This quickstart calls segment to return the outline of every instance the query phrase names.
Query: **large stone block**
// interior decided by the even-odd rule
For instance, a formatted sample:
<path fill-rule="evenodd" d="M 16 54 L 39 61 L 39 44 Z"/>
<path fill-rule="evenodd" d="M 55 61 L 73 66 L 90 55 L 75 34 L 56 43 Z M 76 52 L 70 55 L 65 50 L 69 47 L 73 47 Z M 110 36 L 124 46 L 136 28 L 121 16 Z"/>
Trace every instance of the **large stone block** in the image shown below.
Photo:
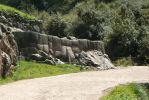
<path fill-rule="evenodd" d="M 49 53 L 49 46 L 47 45 L 43 45 L 43 51 L 47 53 L 48 55 Z"/>
<path fill-rule="evenodd" d="M 62 45 L 65 46 L 72 46 L 72 42 L 70 40 L 63 38 L 61 40 Z"/>
<path fill-rule="evenodd" d="M 48 36 L 44 34 L 40 34 L 37 36 L 39 36 L 38 40 L 38 44 L 48 44 Z"/>
<path fill-rule="evenodd" d="M 89 50 L 88 49 L 88 40 L 86 39 L 79 39 L 79 46 L 80 50 L 85 51 Z"/>
<path fill-rule="evenodd" d="M 29 32 L 28 37 L 28 39 L 27 40 L 31 43 L 36 43 L 37 45 L 38 41 L 39 34 L 34 32 Z"/>
<path fill-rule="evenodd" d="M 52 36 L 50 34 L 48 37 L 48 43 L 49 49 L 52 49 Z"/>
<path fill-rule="evenodd" d="M 61 51 L 62 45 L 61 39 L 56 36 L 53 36 L 52 38 L 52 42 L 53 46 L 52 47 L 53 51 Z"/>
<path fill-rule="evenodd" d="M 67 62 L 71 63 L 74 62 L 75 56 L 73 52 L 71 47 L 67 47 L 66 49 L 67 55 Z"/>

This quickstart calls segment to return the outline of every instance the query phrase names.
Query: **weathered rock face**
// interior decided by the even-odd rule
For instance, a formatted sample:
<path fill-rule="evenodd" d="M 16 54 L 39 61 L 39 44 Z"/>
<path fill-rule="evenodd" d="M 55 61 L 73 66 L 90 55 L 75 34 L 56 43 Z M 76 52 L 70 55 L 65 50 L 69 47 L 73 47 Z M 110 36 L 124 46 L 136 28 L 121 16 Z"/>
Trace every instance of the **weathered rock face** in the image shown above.
<path fill-rule="evenodd" d="M 6 25 L 10 27 L 13 27 L 18 28 L 24 31 L 30 31 L 44 33 L 43 31 L 42 22 L 38 20 L 28 20 L 16 14 L 13 14 L 2 11 L 0 11 L 0 23 L 4 23 L 2 24 Z"/>
<path fill-rule="evenodd" d="M 35 54 L 40 54 L 41 56 L 41 51 L 53 58 L 57 58 L 64 62 L 73 63 L 88 66 L 102 67 L 109 68 L 113 67 L 113 66 L 110 61 L 105 55 L 104 47 L 103 42 L 99 41 L 91 41 L 86 39 L 82 39 L 70 38 L 69 39 L 65 38 L 59 38 L 55 36 L 46 35 L 33 32 L 15 32 L 14 34 L 20 50 L 23 55 L 28 58 L 31 56 L 35 58 Z M 48 60 L 51 59 L 50 57 Z"/>
<path fill-rule="evenodd" d="M 77 58 L 79 62 L 79 64 L 86 66 L 94 66 L 100 69 L 104 70 L 105 69 L 109 69 L 113 67 L 114 67 L 112 63 L 111 64 L 110 60 L 107 55 L 102 53 L 101 51 L 94 50 L 92 51 L 85 52 L 83 51 L 77 55 Z"/>
<path fill-rule="evenodd" d="M 0 77 L 6 78 L 5 77 L 10 74 L 11 71 L 10 71 L 12 67 L 16 65 L 17 59 L 17 45 L 14 39 L 14 37 L 12 33 L 11 34 L 10 29 L 2 24 L 0 24 Z"/>

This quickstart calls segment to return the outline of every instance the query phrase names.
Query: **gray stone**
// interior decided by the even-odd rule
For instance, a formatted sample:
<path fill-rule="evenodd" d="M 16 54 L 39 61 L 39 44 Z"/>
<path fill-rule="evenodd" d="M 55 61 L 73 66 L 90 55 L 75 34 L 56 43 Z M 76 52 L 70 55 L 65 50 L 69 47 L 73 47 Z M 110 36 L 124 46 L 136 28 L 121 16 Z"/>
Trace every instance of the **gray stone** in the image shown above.
<path fill-rule="evenodd" d="M 43 63 L 51 65 L 55 65 L 55 61 L 47 59 L 43 62 Z"/>
<path fill-rule="evenodd" d="M 65 63 L 61 61 L 61 60 L 56 58 L 56 64 L 65 64 Z"/>
<path fill-rule="evenodd" d="M 67 39 L 72 40 L 79 40 L 77 38 L 72 36 L 68 36 Z"/>
<path fill-rule="evenodd" d="M 75 56 L 71 48 L 72 47 L 67 47 L 66 49 L 67 55 L 66 53 L 67 57 L 68 60 L 67 61 L 71 63 L 72 62 L 74 61 L 75 57 Z"/>
<path fill-rule="evenodd" d="M 33 27 L 36 32 L 40 32 L 40 29 L 38 25 L 34 25 Z"/>
<path fill-rule="evenodd" d="M 103 54 L 99 51 L 93 50 L 95 51 L 90 51 L 86 52 L 82 51 L 81 53 L 77 55 L 77 58 L 79 62 L 79 64 L 86 66 L 92 66 L 97 67 L 103 69 L 109 69 L 114 67 L 114 66 L 108 58 L 103 55 L 105 54 Z"/>
<path fill-rule="evenodd" d="M 43 57 L 39 54 L 32 54 L 30 57 L 31 60 L 42 61 L 43 59 Z"/>

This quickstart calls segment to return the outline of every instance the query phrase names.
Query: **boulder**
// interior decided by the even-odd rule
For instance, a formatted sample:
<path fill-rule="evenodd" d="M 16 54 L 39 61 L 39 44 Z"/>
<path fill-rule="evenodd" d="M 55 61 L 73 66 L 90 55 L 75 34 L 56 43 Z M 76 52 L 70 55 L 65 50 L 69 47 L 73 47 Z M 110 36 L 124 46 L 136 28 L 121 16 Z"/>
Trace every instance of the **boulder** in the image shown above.
<path fill-rule="evenodd" d="M 30 59 L 30 60 L 41 61 L 45 59 L 39 54 L 31 54 Z"/>
<path fill-rule="evenodd" d="M 51 65 L 60 64 L 64 64 L 64 62 L 63 62 L 59 59 L 55 58 L 51 55 L 49 55 L 43 51 L 39 50 L 39 53 L 37 54 L 33 54 L 30 56 L 30 60 L 34 60 L 40 63 L 50 64 Z"/>
<path fill-rule="evenodd" d="M 16 41 L 15 42 L 14 38 L 13 34 L 12 34 L 10 29 L 8 29 L 10 28 L 2 24 L 0 24 L 0 77 L 4 78 L 10 74 L 11 74 L 11 68 L 14 66 L 16 66 L 17 60 L 17 55 L 18 49 Z"/>
<path fill-rule="evenodd" d="M 56 60 L 55 58 L 56 64 L 66 64 L 64 62 L 59 59 L 56 58 Z"/>
<path fill-rule="evenodd" d="M 77 55 L 77 58 L 79 62 L 79 65 L 89 66 L 93 66 L 98 68 L 101 69 L 107 69 L 114 68 L 114 66 L 111 62 L 108 57 L 103 54 L 102 52 L 95 50 L 94 51 L 90 51 L 86 52 L 83 51 Z"/>

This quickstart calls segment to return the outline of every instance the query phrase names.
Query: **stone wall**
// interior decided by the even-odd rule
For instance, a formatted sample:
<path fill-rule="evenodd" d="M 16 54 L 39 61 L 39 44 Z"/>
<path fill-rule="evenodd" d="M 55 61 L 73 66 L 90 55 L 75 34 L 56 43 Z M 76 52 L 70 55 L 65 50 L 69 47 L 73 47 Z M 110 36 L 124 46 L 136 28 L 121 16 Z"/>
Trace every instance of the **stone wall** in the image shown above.
<path fill-rule="evenodd" d="M 33 32 L 14 32 L 13 34 L 15 35 L 15 39 L 17 42 L 20 50 L 23 55 L 24 56 L 28 58 L 33 54 L 41 54 L 41 51 L 45 53 L 45 54 L 59 59 L 64 62 L 74 63 L 78 63 L 82 65 L 89 66 L 98 66 L 98 67 L 104 63 L 105 63 L 105 59 L 109 61 L 110 63 L 110 61 L 107 56 L 105 56 L 104 46 L 103 42 L 99 41 L 92 41 L 85 39 L 74 39 L 76 38 L 70 39 L 64 38 L 60 38 L 56 36 L 47 35 L 45 34 L 41 34 Z M 113 67 L 112 63 L 110 66 L 108 64 L 108 67 L 112 67 L 111 66 Z"/>
<path fill-rule="evenodd" d="M 11 32 L 10 28 L 9 28 L 6 26 L 2 24 L 0 24 L 0 78 L 4 77 L 2 78 L 4 78 L 11 73 L 11 69 L 16 65 L 17 61 L 17 44 L 14 39 L 14 36 Z"/>
<path fill-rule="evenodd" d="M 4 23 L 2 24 L 6 25 L 10 27 L 13 27 L 21 29 L 24 31 L 30 31 L 44 33 L 43 30 L 42 25 L 42 21 L 36 20 L 28 20 L 16 14 L 13 14 L 2 11 L 0 11 L 0 23 Z"/>
<path fill-rule="evenodd" d="M 72 40 L 65 38 L 60 38 L 56 36 L 47 35 L 45 34 L 41 34 L 33 32 L 15 32 L 14 35 L 20 49 L 28 47 L 36 48 L 45 52 L 48 54 L 50 54 L 57 58 L 62 58 L 60 57 L 67 58 L 67 52 L 80 53 L 82 51 L 89 51 L 93 50 L 102 51 L 104 54 L 104 47 L 103 42 L 99 41 L 92 41 L 85 39 L 76 39 Z"/>

